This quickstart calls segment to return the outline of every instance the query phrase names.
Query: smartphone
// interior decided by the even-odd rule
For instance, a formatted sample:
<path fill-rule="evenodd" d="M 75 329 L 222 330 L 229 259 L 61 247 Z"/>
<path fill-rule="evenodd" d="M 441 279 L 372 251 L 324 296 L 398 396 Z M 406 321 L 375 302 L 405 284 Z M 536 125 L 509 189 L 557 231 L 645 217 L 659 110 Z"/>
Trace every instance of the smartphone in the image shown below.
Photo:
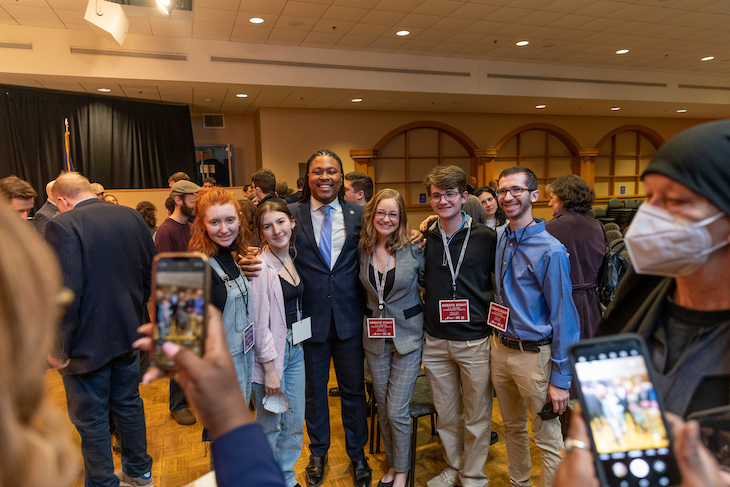
<path fill-rule="evenodd" d="M 647 348 L 642 337 L 635 334 L 624 334 L 616 336 L 584 340 L 573 344 L 569 349 L 569 360 L 590 438 L 596 465 L 597 475 L 602 486 L 619 487 L 680 486 L 681 476 L 674 454 L 672 439 L 669 426 L 664 416 L 660 394 L 655 388 L 650 365 L 647 361 Z"/>
<path fill-rule="evenodd" d="M 727 471 L 730 471 L 730 405 L 716 408 L 700 411 L 691 414 L 687 419 L 699 421 L 700 429 L 700 436 L 703 443 L 715 457 L 720 467 Z"/>
<path fill-rule="evenodd" d="M 210 298 L 211 269 L 206 254 L 193 252 L 158 253 L 153 262 L 152 284 L 153 314 L 152 318 L 154 347 L 150 357 L 151 364 L 164 369 L 174 368 L 175 363 L 167 358 L 162 348 L 163 342 L 170 341 L 189 349 L 201 357 L 205 348 L 206 320 L 206 307 Z"/>

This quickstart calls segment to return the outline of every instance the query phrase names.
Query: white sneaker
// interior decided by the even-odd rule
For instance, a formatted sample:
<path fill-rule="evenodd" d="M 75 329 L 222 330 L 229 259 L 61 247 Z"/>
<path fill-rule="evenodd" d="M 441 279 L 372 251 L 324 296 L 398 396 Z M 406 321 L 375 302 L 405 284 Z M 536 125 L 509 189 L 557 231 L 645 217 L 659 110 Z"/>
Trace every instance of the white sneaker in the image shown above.
<path fill-rule="evenodd" d="M 433 478 L 426 483 L 427 487 L 453 487 L 457 485 L 457 479 L 448 470 L 444 470 L 437 476 Z"/>
<path fill-rule="evenodd" d="M 151 472 L 147 472 L 147 473 L 140 477 L 131 477 L 122 471 L 121 467 L 120 469 L 115 469 L 115 475 L 119 478 L 120 482 L 120 487 L 156 487 L 155 481 L 151 475 Z"/>

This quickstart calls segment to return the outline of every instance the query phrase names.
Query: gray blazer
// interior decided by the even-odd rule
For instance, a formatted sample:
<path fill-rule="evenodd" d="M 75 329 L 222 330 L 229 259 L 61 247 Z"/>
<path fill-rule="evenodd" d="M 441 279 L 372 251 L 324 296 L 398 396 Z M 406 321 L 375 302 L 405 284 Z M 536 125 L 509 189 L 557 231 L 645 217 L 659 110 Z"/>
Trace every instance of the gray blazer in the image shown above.
<path fill-rule="evenodd" d="M 418 281 L 423 278 L 424 268 L 424 252 L 419 250 L 416 246 L 410 245 L 395 252 L 395 276 L 393 288 L 385 299 L 385 313 L 384 317 L 395 318 L 395 336 L 393 342 L 397 351 L 403 355 L 418 349 L 422 345 L 424 338 L 423 319 L 424 319 L 422 302 L 417 287 Z M 363 346 L 365 350 L 375 354 L 382 354 L 384 347 L 384 339 L 380 338 L 370 339 L 367 332 L 367 317 L 380 317 L 378 306 L 378 298 L 376 289 L 369 280 L 369 269 L 372 259 L 371 254 L 367 256 L 360 254 L 360 279 L 367 294 L 367 305 L 363 322 Z"/>

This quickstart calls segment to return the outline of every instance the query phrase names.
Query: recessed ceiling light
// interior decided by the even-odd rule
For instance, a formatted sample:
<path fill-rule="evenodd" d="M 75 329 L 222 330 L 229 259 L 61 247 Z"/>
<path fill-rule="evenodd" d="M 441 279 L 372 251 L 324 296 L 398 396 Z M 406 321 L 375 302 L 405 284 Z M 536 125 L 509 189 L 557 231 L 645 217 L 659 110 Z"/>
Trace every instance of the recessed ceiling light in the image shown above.
<path fill-rule="evenodd" d="M 709 61 L 714 59 L 714 56 L 706 56 L 701 59 L 701 61 Z"/>
<path fill-rule="evenodd" d="M 363 101 L 363 99 L 361 98 L 353 98 L 351 101 L 351 102 L 358 103 Z"/>
<path fill-rule="evenodd" d="M 97 90 L 97 91 L 102 92 L 111 92 L 111 89 L 107 88 L 100 88 L 98 89 Z"/>
<path fill-rule="evenodd" d="M 688 111 L 685 109 L 679 109 L 678 108 L 677 113 L 685 113 Z"/>
<path fill-rule="evenodd" d="M 456 101 L 451 103 L 451 104 L 455 106 L 461 105 L 459 104 L 461 103 Z"/>
<path fill-rule="evenodd" d="M 525 46 L 529 44 L 529 41 L 525 40 L 524 40 L 516 42 L 516 45 L 522 47 L 520 46 Z"/>
<path fill-rule="evenodd" d="M 629 50 L 627 49 L 621 49 L 616 51 L 616 54 L 625 54 L 629 52 Z"/>
<path fill-rule="evenodd" d="M 264 21 L 264 19 L 256 17 L 252 18 L 250 18 L 249 21 L 250 23 L 259 24 L 263 23 Z"/>
<path fill-rule="evenodd" d="M 620 109 L 620 107 L 611 107 L 611 110 L 614 111 L 619 111 Z"/>
<path fill-rule="evenodd" d="M 206 98 L 205 101 L 208 102 L 212 102 L 213 100 L 209 98 Z"/>
<path fill-rule="evenodd" d="M 542 104 L 540 105 L 536 105 L 535 108 L 538 109 L 542 109 L 546 108 L 546 105 Z"/>
<path fill-rule="evenodd" d="M 245 98 L 249 96 L 248 95 L 243 93 L 239 93 L 234 96 L 241 98 Z"/>
<path fill-rule="evenodd" d="M 398 36 L 402 36 L 400 37 L 406 36 L 410 34 L 410 31 L 406 30 L 399 30 L 401 31 L 397 31 L 396 34 Z"/>

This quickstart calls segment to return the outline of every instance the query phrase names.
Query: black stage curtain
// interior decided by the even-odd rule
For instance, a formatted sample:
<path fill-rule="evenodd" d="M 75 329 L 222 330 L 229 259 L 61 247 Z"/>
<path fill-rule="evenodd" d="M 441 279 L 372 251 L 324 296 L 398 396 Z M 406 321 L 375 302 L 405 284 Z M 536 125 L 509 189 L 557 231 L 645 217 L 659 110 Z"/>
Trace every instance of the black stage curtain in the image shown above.
<path fill-rule="evenodd" d="M 93 182 L 99 182 L 106 188 L 129 188 L 138 189 L 168 187 L 167 178 L 176 171 L 183 171 L 195 178 L 197 172 L 190 114 L 187 106 L 176 106 L 142 102 L 108 97 L 10 86 L 0 86 L 0 178 L 13 174 L 29 182 L 39 193 L 35 208 L 39 208 L 45 201 L 45 185 L 64 169 L 64 119 L 68 118 L 70 133 L 70 151 L 74 168 Z"/>

